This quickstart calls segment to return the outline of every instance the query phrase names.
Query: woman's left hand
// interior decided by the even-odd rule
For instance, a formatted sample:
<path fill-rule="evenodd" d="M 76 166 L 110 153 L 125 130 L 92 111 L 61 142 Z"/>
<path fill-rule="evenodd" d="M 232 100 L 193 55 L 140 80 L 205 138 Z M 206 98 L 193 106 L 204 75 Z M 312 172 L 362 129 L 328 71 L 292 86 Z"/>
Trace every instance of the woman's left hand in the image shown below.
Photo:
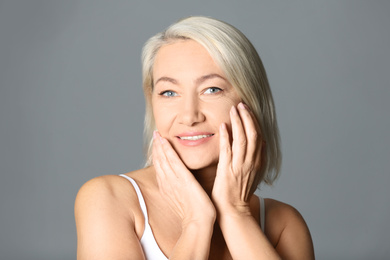
<path fill-rule="evenodd" d="M 232 145 L 230 145 L 230 138 L 225 124 L 221 124 L 219 132 L 220 136 L 220 152 L 217 173 L 212 193 L 212 200 L 218 212 L 223 213 L 229 212 L 235 214 L 250 214 L 249 200 L 253 192 L 252 189 L 256 175 L 260 168 L 261 164 L 261 154 L 263 143 L 261 137 L 260 129 L 253 114 L 245 104 L 241 103 L 236 107 L 232 107 L 230 113 L 232 128 Z"/>

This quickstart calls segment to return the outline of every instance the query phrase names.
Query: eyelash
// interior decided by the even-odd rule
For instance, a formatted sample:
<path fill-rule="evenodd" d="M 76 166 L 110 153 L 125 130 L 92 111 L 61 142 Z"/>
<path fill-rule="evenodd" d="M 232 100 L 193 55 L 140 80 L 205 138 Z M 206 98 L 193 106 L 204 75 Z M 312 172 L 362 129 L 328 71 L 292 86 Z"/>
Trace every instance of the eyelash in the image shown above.
<path fill-rule="evenodd" d="M 163 91 L 158 94 L 165 97 L 173 97 L 177 95 L 177 93 L 173 91 L 169 90 L 165 90 L 167 91 Z M 174 93 L 171 95 L 167 95 L 167 93 Z"/>
<path fill-rule="evenodd" d="M 209 87 L 211 88 L 207 88 L 203 93 L 208 95 L 213 94 L 220 93 L 218 92 L 224 91 L 220 88 L 216 87 Z M 174 91 L 170 90 L 166 90 L 159 93 L 159 95 L 166 97 L 173 97 L 177 96 L 177 93 Z M 209 91 L 211 90 L 214 92 L 208 93 L 205 92 Z M 169 95 L 167 93 L 173 93 Z"/>
<path fill-rule="evenodd" d="M 222 91 L 223 90 L 217 87 L 209 87 L 211 88 L 207 88 L 204 93 L 209 94 L 214 94 Z M 215 92 L 209 93 L 205 93 L 209 90 L 213 89 L 211 90 L 218 90 Z"/>

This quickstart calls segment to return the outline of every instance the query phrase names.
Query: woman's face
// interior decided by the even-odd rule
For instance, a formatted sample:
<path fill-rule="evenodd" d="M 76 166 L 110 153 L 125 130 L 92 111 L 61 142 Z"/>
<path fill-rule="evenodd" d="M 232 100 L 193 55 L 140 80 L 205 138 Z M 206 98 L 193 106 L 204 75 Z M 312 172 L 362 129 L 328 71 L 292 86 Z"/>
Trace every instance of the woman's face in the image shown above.
<path fill-rule="evenodd" d="M 161 135 L 169 141 L 187 167 L 194 170 L 216 165 L 219 157 L 219 128 L 222 123 L 226 123 L 228 129 L 230 129 L 230 118 L 229 113 L 232 106 L 236 106 L 241 100 L 234 88 L 227 80 L 223 72 L 216 64 L 203 46 L 192 40 L 180 40 L 161 47 L 156 56 L 153 71 L 153 79 L 154 87 L 152 95 L 152 106 L 157 129 Z"/>

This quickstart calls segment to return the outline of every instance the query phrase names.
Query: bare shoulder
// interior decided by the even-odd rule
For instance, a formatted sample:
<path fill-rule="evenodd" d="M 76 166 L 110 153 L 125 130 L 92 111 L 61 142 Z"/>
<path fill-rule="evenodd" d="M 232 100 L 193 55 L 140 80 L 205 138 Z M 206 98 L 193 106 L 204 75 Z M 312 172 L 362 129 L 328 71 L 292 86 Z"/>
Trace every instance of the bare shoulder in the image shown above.
<path fill-rule="evenodd" d="M 118 187 L 122 186 L 122 181 L 120 176 L 114 175 L 106 175 L 102 176 L 96 177 L 86 182 L 80 189 L 77 195 L 76 200 L 76 204 L 78 201 L 82 202 L 85 200 L 93 200 L 94 198 L 101 197 L 105 199 L 112 199 L 118 196 L 118 191 L 119 191 Z"/>
<path fill-rule="evenodd" d="M 77 232 L 77 239 L 78 249 L 77 251 L 78 259 L 118 259 L 123 259 L 119 256 L 131 257 L 131 259 L 143 259 L 143 254 L 139 242 L 139 233 L 142 233 L 141 227 L 135 223 L 143 223 L 140 209 L 136 193 L 129 181 L 122 177 L 117 175 L 107 175 L 94 178 L 86 182 L 80 189 L 76 197 L 75 204 L 75 216 Z"/>
<path fill-rule="evenodd" d="M 75 206 L 75 211 L 76 219 L 81 214 L 92 211 L 107 211 L 114 208 L 116 212 L 125 215 L 125 204 L 127 207 L 134 197 L 134 194 L 128 184 L 123 177 L 112 175 L 107 175 L 94 178 L 86 182 L 80 189 L 76 197 Z M 130 213 L 128 217 L 132 217 Z"/>
<path fill-rule="evenodd" d="M 115 208 L 116 213 L 123 208 L 125 214 L 130 213 L 131 216 L 133 210 L 139 208 L 138 197 L 132 184 L 128 180 L 121 176 L 117 175 L 107 175 L 96 177 L 86 182 L 80 189 L 76 197 L 75 206 L 76 214 L 78 210 L 94 208 Z M 138 180 L 147 169 L 141 169 L 136 171 L 131 172 L 124 174 Z"/>
<path fill-rule="evenodd" d="M 277 224 L 283 228 L 284 228 L 292 222 L 304 222 L 304 220 L 302 216 L 298 210 L 292 206 L 283 202 L 276 200 L 268 198 L 266 199 L 265 199 L 267 218 L 277 219 Z"/>
<path fill-rule="evenodd" d="M 283 259 L 314 259 L 314 252 L 313 245 L 309 229 L 303 217 L 297 209 L 290 205 L 273 199 L 265 199 L 266 209 L 266 227 L 265 232 L 270 241 L 274 246 Z"/>

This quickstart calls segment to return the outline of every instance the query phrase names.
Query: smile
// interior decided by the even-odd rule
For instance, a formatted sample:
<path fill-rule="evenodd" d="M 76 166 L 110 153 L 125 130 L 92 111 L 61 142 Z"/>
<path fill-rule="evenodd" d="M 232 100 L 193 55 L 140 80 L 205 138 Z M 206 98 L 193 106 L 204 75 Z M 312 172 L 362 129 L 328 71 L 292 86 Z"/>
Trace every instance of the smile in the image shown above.
<path fill-rule="evenodd" d="M 188 136 L 181 136 L 180 138 L 180 136 L 178 137 L 182 140 L 191 140 L 193 141 L 198 140 L 200 139 L 210 137 L 214 135 L 212 134 L 208 135 L 204 135 Z"/>

